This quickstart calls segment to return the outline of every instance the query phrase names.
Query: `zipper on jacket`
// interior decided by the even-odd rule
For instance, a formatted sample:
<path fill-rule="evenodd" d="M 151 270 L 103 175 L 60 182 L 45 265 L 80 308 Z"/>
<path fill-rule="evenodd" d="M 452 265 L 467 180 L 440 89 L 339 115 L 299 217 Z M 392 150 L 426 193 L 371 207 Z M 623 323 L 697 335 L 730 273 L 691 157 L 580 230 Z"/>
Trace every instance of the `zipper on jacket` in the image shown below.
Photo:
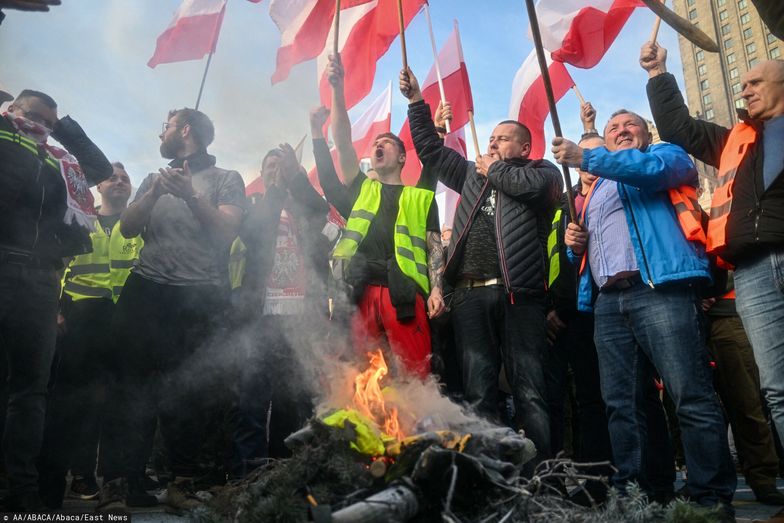
<path fill-rule="evenodd" d="M 496 218 L 496 234 L 497 244 L 499 248 L 499 259 L 502 276 L 504 280 L 505 289 L 510 296 L 510 303 L 514 305 L 514 298 L 510 280 L 508 273 L 508 267 L 506 263 L 505 249 L 504 249 L 500 226 L 501 216 L 500 210 L 501 206 L 501 191 L 496 191 L 496 206 L 495 210 Z"/>
<path fill-rule="evenodd" d="M 631 215 L 634 228 L 638 239 L 643 260 L 648 277 L 647 283 L 651 289 L 656 288 L 651 278 L 651 273 L 645 252 L 638 226 L 637 225 L 632 203 L 627 193 L 626 188 L 623 184 L 619 183 L 618 186 L 622 187 L 627 199 L 629 206 L 629 210 Z"/>
<path fill-rule="evenodd" d="M 31 248 L 31 251 L 34 251 L 37 245 L 38 240 L 39 236 L 39 229 L 41 217 L 42 217 L 46 191 L 45 190 L 45 186 L 41 184 L 41 197 L 38 216 L 35 223 L 35 233 L 33 241 Z M 42 169 L 43 163 L 39 158 L 38 161 L 38 167 L 36 175 L 36 183 L 40 183 L 40 177 Z"/>

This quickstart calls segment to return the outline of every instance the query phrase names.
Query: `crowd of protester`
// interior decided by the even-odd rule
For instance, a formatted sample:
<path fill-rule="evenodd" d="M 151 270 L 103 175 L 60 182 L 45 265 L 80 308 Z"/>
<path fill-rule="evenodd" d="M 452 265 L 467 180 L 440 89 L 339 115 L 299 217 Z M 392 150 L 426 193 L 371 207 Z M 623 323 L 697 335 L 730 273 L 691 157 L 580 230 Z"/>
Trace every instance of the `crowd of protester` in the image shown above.
<path fill-rule="evenodd" d="M 732 520 L 737 467 L 761 502 L 784 505 L 784 496 L 775 488 L 783 456 L 777 436 L 784 434 L 784 150 L 784 62 L 763 62 L 745 74 L 742 95 L 748 107 L 732 130 L 691 117 L 666 63 L 666 50 L 650 42 L 641 49 L 640 65 L 649 73 L 648 97 L 662 143 L 652 144 L 647 122 L 636 113 L 616 109 L 600 131 L 590 102 L 580 114 L 585 132 L 578 142 L 556 137 L 551 152 L 558 163 L 578 170 L 573 217 L 560 170 L 547 160 L 529 160 L 531 133 L 519 121 L 501 121 L 493 130 L 486 151 L 471 162 L 444 144 L 444 122 L 452 116 L 448 102 L 438 106 L 434 118 L 410 69 L 400 72 L 400 90 L 407 99 L 411 135 L 423 168 L 417 186 L 402 185 L 405 144 L 391 132 L 376 136 L 368 172 L 361 170 L 343 97 L 343 70 L 338 56 L 330 57 L 331 110 L 315 108 L 310 123 L 320 194 L 287 143 L 267 152 L 260 165 L 264 191 L 247 196 L 240 173 L 222 168 L 207 151 L 216 133 L 206 114 L 188 108 L 171 111 L 160 133 L 160 155 L 171 162 L 143 180 L 131 204 L 131 181 L 122 163 L 110 163 L 72 118 L 58 118 L 56 101 L 40 91 L 19 92 L 0 120 L 0 332 L 6 381 L 3 444 L 7 510 L 58 509 L 66 495 L 98 499 L 98 511 L 157 505 L 156 488 L 165 488 L 165 503 L 179 512 L 200 506 L 199 489 L 246 476 L 267 459 L 287 456 L 283 440 L 313 415 L 319 384 L 309 372 L 313 351 L 329 336 L 339 358 L 363 360 L 365 351 L 383 346 L 396 374 L 421 379 L 436 375 L 449 395 L 484 418 L 523 430 L 537 447 L 536 463 L 562 453 L 592 463 L 623 493 L 634 482 L 658 503 L 684 496 Z M 698 174 L 691 156 L 719 169 L 709 215 L 698 206 Z M 441 229 L 434 192 L 439 181 L 461 195 L 450 229 Z M 684 468 L 685 488 L 674 491 L 676 466 Z M 101 194 L 100 206 L 92 217 L 91 185 Z M 323 132 L 329 121 L 336 153 L 333 157 Z M 731 458 L 728 425 L 738 460 Z M 48 145 L 49 135 L 66 149 Z"/>

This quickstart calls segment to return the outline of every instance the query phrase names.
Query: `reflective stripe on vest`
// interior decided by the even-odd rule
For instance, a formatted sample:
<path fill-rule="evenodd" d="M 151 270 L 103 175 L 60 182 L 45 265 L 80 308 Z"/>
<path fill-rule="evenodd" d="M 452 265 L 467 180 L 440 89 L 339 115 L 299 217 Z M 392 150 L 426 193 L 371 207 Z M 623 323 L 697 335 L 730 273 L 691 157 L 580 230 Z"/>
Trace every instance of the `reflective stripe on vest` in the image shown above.
<path fill-rule="evenodd" d="M 13 133 L 6 131 L 0 130 L 0 139 L 16 143 L 29 151 L 35 155 L 40 157 L 41 151 L 38 143 L 17 133 Z M 59 163 L 46 152 L 45 151 L 46 157 L 45 162 L 59 171 Z"/>
<path fill-rule="evenodd" d="M 556 211 L 552 223 L 551 231 L 548 236 L 547 245 L 547 249 L 549 261 L 549 269 L 548 286 L 551 287 L 558 277 L 560 273 L 560 251 L 558 247 L 557 234 L 559 225 L 562 215 L 562 209 L 558 208 Z"/>
<path fill-rule="evenodd" d="M 714 253 L 726 245 L 726 228 L 732 202 L 732 191 L 737 170 L 747 152 L 755 142 L 757 138 L 757 132 L 751 125 L 740 123 L 732 128 L 727 142 L 722 151 L 719 166 L 719 173 L 717 177 L 717 186 L 713 195 L 708 225 L 707 240 L 707 252 Z M 730 264 L 718 258 L 718 264 L 723 267 L 731 268 Z"/>
<path fill-rule="evenodd" d="M 111 237 L 107 237 L 102 227 L 98 223 L 90 235 L 93 248 L 92 252 L 75 257 L 65 272 L 63 280 L 63 290 L 75 301 L 92 298 L 107 298 L 117 302 L 123 286 L 136 260 L 143 245 L 141 237 L 137 237 L 129 239 L 123 237 L 120 231 L 120 221 L 113 226 Z"/>
<path fill-rule="evenodd" d="M 673 205 L 681 228 L 687 240 L 698 242 L 704 246 L 706 243 L 705 227 L 707 218 L 698 201 L 695 187 L 689 185 L 685 185 L 680 187 L 671 189 L 668 192 Z"/>
<path fill-rule="evenodd" d="M 399 267 L 404 274 L 414 280 L 427 295 L 430 291 L 430 284 L 428 276 L 426 231 L 428 215 L 434 195 L 433 191 L 407 186 L 402 189 L 399 201 L 398 212 L 395 223 L 394 236 L 395 257 Z M 381 202 L 381 182 L 368 179 L 364 181 L 341 238 L 333 251 L 333 258 L 350 260 L 366 236 L 372 221 L 375 217 Z"/>
<path fill-rule="evenodd" d="M 239 237 L 233 241 L 230 251 L 228 271 L 229 271 L 229 279 L 232 290 L 239 288 L 242 284 L 246 269 L 246 265 L 247 261 L 246 256 L 247 248 Z"/>

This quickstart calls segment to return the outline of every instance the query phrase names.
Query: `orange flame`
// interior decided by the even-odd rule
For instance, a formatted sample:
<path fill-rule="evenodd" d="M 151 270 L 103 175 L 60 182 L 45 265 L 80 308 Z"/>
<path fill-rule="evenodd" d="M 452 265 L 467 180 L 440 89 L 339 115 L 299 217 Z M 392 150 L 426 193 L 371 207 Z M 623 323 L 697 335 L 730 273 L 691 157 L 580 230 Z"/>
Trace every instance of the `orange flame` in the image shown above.
<path fill-rule="evenodd" d="M 355 377 L 355 391 L 353 399 L 354 407 L 363 415 L 376 422 L 385 433 L 399 440 L 403 439 L 404 435 L 400 429 L 397 410 L 394 406 L 387 411 L 382 391 L 379 383 L 388 373 L 388 368 L 380 348 L 375 351 L 367 353 L 370 360 L 370 367 Z"/>

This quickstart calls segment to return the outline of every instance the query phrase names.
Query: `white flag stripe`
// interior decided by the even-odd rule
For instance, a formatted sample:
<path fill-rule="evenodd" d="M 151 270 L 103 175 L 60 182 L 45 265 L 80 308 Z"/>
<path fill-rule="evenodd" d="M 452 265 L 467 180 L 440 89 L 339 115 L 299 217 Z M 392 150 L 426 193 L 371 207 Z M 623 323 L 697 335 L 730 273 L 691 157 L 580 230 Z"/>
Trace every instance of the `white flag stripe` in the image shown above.
<path fill-rule="evenodd" d="M 269 13 L 273 21 L 277 26 L 281 33 L 281 42 L 280 47 L 285 47 L 292 44 L 304 23 L 317 3 L 317 0 L 272 0 L 269 7 Z"/>
<path fill-rule="evenodd" d="M 354 140 L 364 137 L 369 131 L 374 123 L 381 122 L 389 118 L 391 111 L 391 94 L 392 90 L 390 82 L 385 90 L 379 96 L 361 115 L 352 126 L 352 136 Z"/>

